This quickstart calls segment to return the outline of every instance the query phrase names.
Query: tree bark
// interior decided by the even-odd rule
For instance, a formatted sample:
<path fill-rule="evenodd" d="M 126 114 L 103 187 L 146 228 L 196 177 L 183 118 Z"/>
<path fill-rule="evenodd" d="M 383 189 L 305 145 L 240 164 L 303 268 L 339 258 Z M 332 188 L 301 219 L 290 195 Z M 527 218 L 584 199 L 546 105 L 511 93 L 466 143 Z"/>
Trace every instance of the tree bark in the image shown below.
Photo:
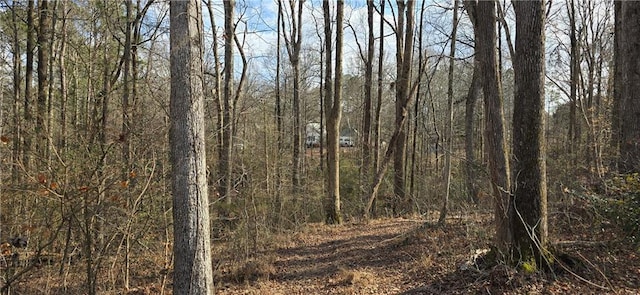
<path fill-rule="evenodd" d="M 201 1 L 170 1 L 171 88 L 170 111 L 170 144 L 171 148 L 170 159 L 173 166 L 172 181 L 174 232 L 174 277 L 173 294 L 213 294 L 213 280 L 211 255 L 209 214 L 208 207 L 209 203 L 207 191 L 204 110 L 203 44 L 202 37 L 203 31 Z"/>
<path fill-rule="evenodd" d="M 11 165 L 12 184 L 17 184 L 19 177 L 19 170 L 15 164 L 20 162 L 21 151 L 22 147 L 21 143 L 22 131 L 22 124 L 20 117 L 21 72 L 22 65 L 21 54 L 21 43 L 19 31 L 19 26 L 17 14 L 18 2 L 13 0 L 12 7 L 13 10 L 12 15 L 13 43 L 12 41 L 13 77 L 13 97 L 14 101 L 13 106 L 13 126 L 14 124 L 13 135 L 12 162 L 15 165 Z"/>
<path fill-rule="evenodd" d="M 381 141 L 380 137 L 381 131 L 381 125 L 380 118 L 382 106 L 383 92 L 383 82 L 384 40 L 384 17 L 380 17 L 379 28 L 379 33 L 380 37 L 378 51 L 377 96 L 376 106 L 374 114 L 374 125 L 373 129 L 374 135 L 374 147 L 373 172 L 379 171 L 381 150 L 380 145 Z M 371 200 L 366 203 L 364 214 L 367 217 L 376 215 L 376 210 L 375 202 L 376 194 L 372 194 L 369 192 Z M 380 0 L 380 15 L 384 16 L 385 10 L 385 0 Z"/>
<path fill-rule="evenodd" d="M 414 9 L 415 1 L 407 1 L 397 0 L 398 9 L 396 35 L 396 81 L 395 124 L 396 128 L 404 124 L 403 121 L 408 112 L 408 106 L 412 63 L 414 31 Z M 405 169 L 407 142 L 407 134 L 405 128 L 400 128 L 395 143 L 394 150 L 394 194 L 395 198 L 393 206 L 394 215 L 411 213 L 415 210 L 412 199 L 407 196 L 406 189 Z"/>
<path fill-rule="evenodd" d="M 23 134 L 23 162 L 22 164 L 25 171 L 29 171 L 32 163 L 32 150 L 33 124 L 33 116 L 32 95 L 33 89 L 32 85 L 33 79 L 33 70 L 35 43 L 35 29 L 36 31 L 34 20 L 34 0 L 29 0 L 27 7 L 27 30 L 26 53 L 25 86 L 24 113 L 24 120 L 22 132 Z"/>
<path fill-rule="evenodd" d="M 611 140 L 610 144 L 615 153 L 619 153 L 620 149 L 621 133 L 621 120 L 620 116 L 622 112 L 621 106 L 622 96 L 624 87 L 623 80 L 623 75 L 624 63 L 622 49 L 625 41 L 622 37 L 623 18 L 621 9 L 622 7 L 622 1 L 614 1 L 614 17 L 615 21 L 614 32 L 614 60 L 613 99 L 611 118 Z"/>
<path fill-rule="evenodd" d="M 66 13 L 67 1 L 61 1 L 62 8 L 61 8 L 63 15 L 61 29 L 61 36 L 59 52 L 58 67 L 59 80 L 60 86 L 59 90 L 60 100 L 60 132 L 57 146 L 59 150 L 65 150 L 67 143 L 67 109 L 68 93 L 66 60 L 67 26 L 67 20 Z"/>
<path fill-rule="evenodd" d="M 51 29 L 51 21 L 49 4 L 49 0 L 41 0 L 38 4 L 39 16 L 38 41 L 38 64 L 37 68 L 38 80 L 38 87 L 37 110 L 35 133 L 36 137 L 36 150 L 41 162 L 46 160 L 48 149 L 48 142 L 49 136 L 48 131 L 49 127 L 46 126 L 48 110 L 47 103 L 49 95 L 49 66 L 52 30 Z"/>
<path fill-rule="evenodd" d="M 574 150 L 579 140 L 579 127 L 577 126 L 576 113 L 578 103 L 577 89 L 579 85 L 580 65 L 580 50 L 577 35 L 576 16 L 574 0 L 571 0 L 567 2 L 569 12 L 570 34 L 570 98 L 569 96 L 570 104 L 567 149 L 572 160 L 572 164 L 576 165 L 577 158 L 574 154 Z"/>
<path fill-rule="evenodd" d="M 485 118 L 485 133 L 486 143 L 485 147 L 489 165 L 492 194 L 494 201 L 494 208 L 496 232 L 496 247 L 500 250 L 506 250 L 511 241 L 509 228 L 508 209 L 510 186 L 509 163 L 507 159 L 507 149 L 504 126 L 503 99 L 502 87 L 498 69 L 496 50 L 496 1 L 479 1 L 477 5 L 478 27 L 476 39 L 479 55 L 477 56 L 482 65 Z"/>
<path fill-rule="evenodd" d="M 298 7 L 296 10 L 295 7 L 296 1 L 290 1 L 291 19 L 291 35 L 284 34 L 285 43 L 291 65 L 293 72 L 293 96 L 292 111 L 294 115 L 293 130 L 294 128 L 293 136 L 292 171 L 292 190 L 294 201 L 296 201 L 302 190 L 303 157 L 302 148 L 302 124 L 301 120 L 300 73 L 300 65 L 299 65 L 302 40 L 302 26 L 303 22 L 302 15 L 302 11 L 304 0 L 297 1 Z M 284 23 L 281 25 L 284 27 Z"/>
<path fill-rule="evenodd" d="M 420 152 L 418 144 L 419 140 L 420 128 L 422 109 L 421 102 L 421 98 L 423 94 L 421 88 L 423 79 L 425 76 L 423 73 L 426 66 L 424 54 L 425 50 L 423 45 L 424 17 L 427 3 L 423 1 L 421 6 L 418 29 L 419 28 L 417 40 L 418 44 L 418 74 L 417 81 L 418 85 L 416 89 L 413 118 L 412 150 L 411 157 L 411 165 L 409 191 L 410 196 L 415 199 L 416 193 L 415 184 L 416 186 L 416 170 L 419 170 L 418 165 L 422 157 L 420 154 L 420 159 L 416 158 Z"/>
<path fill-rule="evenodd" d="M 229 219 L 231 214 L 230 209 L 232 185 L 232 143 L 231 143 L 233 132 L 233 112 L 234 80 L 234 40 L 233 36 L 235 35 L 234 18 L 235 0 L 224 1 L 224 34 L 225 38 L 224 53 L 224 84 L 222 104 L 222 125 L 221 127 L 222 133 L 219 164 L 219 173 L 220 185 L 218 191 L 225 204 L 220 213 L 222 218 Z"/>
<path fill-rule="evenodd" d="M 368 195 L 368 190 L 364 189 L 371 179 L 371 166 L 372 162 L 371 157 L 371 122 L 373 81 L 373 62 L 375 50 L 374 29 L 374 4 L 373 0 L 367 0 L 367 18 L 368 34 L 367 53 L 365 63 L 365 87 L 363 115 L 362 142 L 362 165 L 360 169 L 361 177 L 361 186 L 363 189 L 363 202 L 365 202 Z"/>
<path fill-rule="evenodd" d="M 445 183 L 445 192 L 438 222 L 439 225 L 444 225 L 448 210 L 451 185 L 451 153 L 453 149 L 453 95 L 454 97 L 453 88 L 453 84 L 455 64 L 455 54 L 457 33 L 458 11 L 458 0 L 454 0 L 453 17 L 453 26 L 451 36 L 449 59 L 447 101 L 447 109 L 448 113 L 446 125 L 447 124 L 446 138 L 445 163 L 444 179 Z"/>
<path fill-rule="evenodd" d="M 125 41 L 123 51 L 123 85 L 122 108 L 122 116 L 121 137 L 123 138 L 122 149 L 121 181 L 128 184 L 128 181 L 131 168 L 130 158 L 131 152 L 131 129 L 130 92 L 132 81 L 131 77 L 132 51 L 132 14 L 133 6 L 132 0 L 125 0 L 126 9 L 125 30 Z M 123 282 L 125 291 L 129 289 L 129 275 L 130 253 L 130 232 L 124 231 L 124 264 L 123 268 L 124 274 Z M 129 213 L 131 209 L 131 202 L 129 192 L 129 186 L 127 185 L 123 191 L 123 196 L 126 200 L 126 209 Z"/>
<path fill-rule="evenodd" d="M 640 95 L 640 62 L 640 24 L 637 19 L 640 19 L 640 2 L 634 1 L 621 1 L 620 15 L 621 19 L 620 38 L 619 50 L 621 69 L 622 90 L 620 94 L 620 108 L 621 112 L 620 129 L 620 144 L 619 171 L 623 173 L 631 173 L 640 172 Z"/>
<path fill-rule="evenodd" d="M 513 253 L 520 256 L 519 261 L 530 262 L 533 258 L 539 267 L 548 264 L 545 255 L 545 251 L 548 239 L 547 220 L 547 199 L 544 124 L 545 111 L 544 106 L 545 59 L 544 34 L 545 12 L 544 0 L 538 1 L 517 1 L 513 3 L 516 16 L 516 36 L 514 68 L 515 82 L 513 129 L 513 170 L 514 179 L 511 224 L 513 229 Z"/>
<path fill-rule="evenodd" d="M 474 119 L 476 102 L 481 94 L 482 86 L 481 64 L 479 58 L 477 43 L 474 47 L 474 65 L 471 84 L 469 87 L 465 101 L 465 154 L 466 160 L 464 165 L 465 173 L 466 188 L 471 201 L 476 205 L 479 201 L 478 195 L 479 191 L 476 182 L 475 174 L 477 162 L 476 164 L 474 145 Z M 473 0 L 462 1 L 473 25 L 474 32 L 478 32 L 477 15 L 477 1 Z"/>
<path fill-rule="evenodd" d="M 283 16 L 282 0 L 278 0 L 278 13 L 276 26 L 277 26 L 276 66 L 275 89 L 275 116 L 277 145 L 276 158 L 276 175 L 275 206 L 274 219 L 276 227 L 280 227 L 280 223 L 283 206 L 283 197 L 281 188 L 282 186 L 282 168 L 280 164 L 282 157 L 282 153 L 284 149 L 283 138 L 284 140 L 284 125 L 282 111 L 281 84 L 280 82 L 281 78 L 280 74 L 281 70 L 281 33 L 282 33 L 280 24 Z"/>
<path fill-rule="evenodd" d="M 342 27 L 343 19 L 344 1 L 338 0 L 336 10 L 336 43 L 335 66 L 335 89 L 331 89 L 332 50 L 331 46 L 332 40 L 331 20 L 329 2 L 323 2 L 323 11 L 325 26 L 325 33 L 326 59 L 327 65 L 325 68 L 325 110 L 327 121 L 327 162 L 328 174 L 327 178 L 328 188 L 328 194 L 325 207 L 326 213 L 326 222 L 329 224 L 342 224 L 342 217 L 340 207 L 340 182 L 339 167 L 340 159 L 339 148 L 340 124 L 342 109 L 342 44 L 343 40 Z"/>

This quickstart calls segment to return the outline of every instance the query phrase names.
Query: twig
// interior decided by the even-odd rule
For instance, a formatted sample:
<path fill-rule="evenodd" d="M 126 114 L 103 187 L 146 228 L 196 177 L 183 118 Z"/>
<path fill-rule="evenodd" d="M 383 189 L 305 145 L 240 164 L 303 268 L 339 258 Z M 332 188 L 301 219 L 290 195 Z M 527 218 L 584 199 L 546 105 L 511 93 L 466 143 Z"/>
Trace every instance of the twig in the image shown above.
<path fill-rule="evenodd" d="M 582 241 L 579 240 L 575 241 L 559 241 L 552 243 L 556 246 L 606 246 L 606 242 L 594 241 Z"/>
<path fill-rule="evenodd" d="M 611 282 L 610 281 L 602 271 L 596 266 L 587 259 L 579 252 L 577 252 L 577 256 L 578 255 L 592 267 L 603 277 L 606 282 L 610 287 L 610 289 L 614 291 L 615 293 L 615 290 Z"/>
<path fill-rule="evenodd" d="M 605 286 L 599 285 L 588 280 L 577 274 L 570 269 L 561 262 L 559 260 L 557 264 L 561 267 L 566 271 L 581 281 L 582 281 L 592 286 L 605 290 L 610 291 L 608 290 L 613 290 L 613 288 L 608 288 Z M 583 255 L 577 254 L 579 255 L 584 259 Z M 611 287 L 611 285 L 607 279 L 607 281 L 610 285 Z M 605 279 L 606 281 L 606 276 Z"/>

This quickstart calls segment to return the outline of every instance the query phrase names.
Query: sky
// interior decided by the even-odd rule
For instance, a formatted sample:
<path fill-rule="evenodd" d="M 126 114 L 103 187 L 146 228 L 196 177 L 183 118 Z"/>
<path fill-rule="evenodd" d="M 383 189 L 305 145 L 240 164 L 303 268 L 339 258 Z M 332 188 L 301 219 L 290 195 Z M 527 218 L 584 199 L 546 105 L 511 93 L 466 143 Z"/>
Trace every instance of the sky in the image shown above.
<path fill-rule="evenodd" d="M 251 73 L 259 79 L 273 80 L 274 73 L 277 36 L 276 31 L 277 9 L 277 0 L 236 0 L 236 19 L 241 19 L 236 32 L 240 33 L 247 29 L 243 39 L 243 47 L 249 59 Z M 367 35 L 367 13 L 366 2 L 361 0 L 346 0 L 345 5 L 344 55 L 344 74 L 358 74 L 361 63 L 356 40 L 360 42 L 363 49 L 366 49 Z M 547 25 L 547 72 L 559 81 L 566 81 L 568 72 L 566 65 L 560 63 L 554 64 L 554 59 L 567 60 L 568 49 L 566 7 L 564 1 L 553 1 Z M 424 30 L 425 46 L 431 55 L 447 55 L 452 24 L 451 0 L 425 0 L 426 12 L 425 10 Z M 303 3 L 303 51 L 309 52 L 308 56 L 318 60 L 323 32 L 318 36 L 317 28 L 322 28 L 323 19 L 322 12 L 322 0 L 308 0 Z M 456 57 L 471 61 L 473 40 L 473 30 L 466 14 L 460 9 L 460 19 Z M 395 37 L 390 26 L 385 25 L 385 60 L 391 64 L 395 58 Z M 217 37 L 222 45 L 223 6 L 221 0 L 213 0 L 214 16 L 218 26 Z M 507 22 L 510 27 L 511 37 L 515 39 L 515 16 L 507 0 Z M 511 67 L 511 58 L 508 52 L 505 39 L 503 39 L 503 66 L 507 69 Z M 566 102 L 567 98 L 558 94 L 557 86 L 549 85 L 548 93 L 560 102 Z M 384 18 L 390 23 L 395 23 L 394 14 L 396 7 L 386 6 Z M 596 12 L 604 11 L 608 4 L 605 0 L 594 2 Z M 374 13 L 376 43 L 379 36 L 379 28 L 380 14 Z M 282 0 L 285 11 L 285 19 L 290 19 L 289 1 Z M 236 67 L 236 75 L 240 74 L 240 60 L 237 56 Z M 205 27 L 211 28 L 205 8 Z M 584 9 L 586 2 L 577 1 L 579 8 Z M 417 7 L 416 21 L 420 21 L 419 7 Z M 207 38 L 209 44 L 213 35 L 209 32 Z M 416 6 L 421 6 L 423 1 L 416 1 Z M 210 56 L 210 46 L 206 52 Z M 283 46 L 283 56 L 287 55 Z M 335 1 L 330 2 L 335 6 Z M 289 21 L 285 26 L 289 27 Z"/>
<path fill-rule="evenodd" d="M 254 73 L 260 73 L 268 79 L 269 71 L 259 72 L 274 64 L 277 38 L 276 27 L 278 9 L 276 0 L 241 0 L 236 2 L 236 19 L 242 19 L 237 28 L 238 33 L 247 30 L 243 47 L 247 56 L 250 57 L 250 66 Z M 365 1 L 345 0 L 344 58 L 344 68 L 345 74 L 356 74 L 361 63 L 358 46 L 356 40 L 360 42 L 362 48 L 366 51 L 367 33 L 367 9 Z M 450 30 L 450 12 L 446 12 L 440 5 L 450 5 L 449 0 L 439 4 L 433 0 L 429 0 L 428 10 L 425 15 L 430 15 L 429 21 L 432 22 L 432 26 L 427 25 L 425 34 L 426 42 L 434 52 L 440 52 Z M 303 51 L 315 52 L 316 59 L 319 54 L 321 43 L 316 27 L 322 29 L 323 18 L 322 11 L 322 1 L 316 0 L 309 0 L 304 2 L 303 15 Z M 385 30 L 385 55 L 387 59 L 392 59 L 395 54 L 395 37 L 391 34 L 392 30 L 387 24 Z M 217 35 L 222 37 L 223 12 L 222 1 L 213 1 L 215 22 L 218 27 Z M 379 13 L 375 13 L 374 18 L 376 41 L 379 36 L 378 28 L 380 19 Z M 289 1 L 283 0 L 283 6 L 285 10 L 285 19 L 289 20 L 291 13 L 289 7 Z M 391 9 L 387 6 L 384 17 L 393 24 L 394 20 Z M 209 18 L 205 8 L 205 27 L 210 27 Z M 212 34 L 208 33 L 207 39 L 212 38 Z M 320 31 L 320 36 L 324 39 L 324 34 Z M 240 65 L 239 58 L 235 65 Z M 286 27 L 291 26 L 287 20 Z M 336 6 L 333 0 L 331 6 Z M 423 2 L 418 1 L 418 7 Z M 220 44 L 224 41 L 219 39 Z"/>

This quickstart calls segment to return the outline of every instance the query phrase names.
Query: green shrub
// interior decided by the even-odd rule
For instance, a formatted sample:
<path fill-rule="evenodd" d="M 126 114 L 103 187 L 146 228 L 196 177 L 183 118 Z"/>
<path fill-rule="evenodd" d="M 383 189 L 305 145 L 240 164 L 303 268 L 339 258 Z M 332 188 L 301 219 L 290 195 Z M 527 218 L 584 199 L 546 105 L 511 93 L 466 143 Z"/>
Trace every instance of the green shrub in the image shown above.
<path fill-rule="evenodd" d="M 610 197 L 607 201 L 604 207 L 605 215 L 612 221 L 621 228 L 630 240 L 635 243 L 640 242 L 640 175 L 637 173 L 615 176 L 607 181 L 607 185 Z"/>

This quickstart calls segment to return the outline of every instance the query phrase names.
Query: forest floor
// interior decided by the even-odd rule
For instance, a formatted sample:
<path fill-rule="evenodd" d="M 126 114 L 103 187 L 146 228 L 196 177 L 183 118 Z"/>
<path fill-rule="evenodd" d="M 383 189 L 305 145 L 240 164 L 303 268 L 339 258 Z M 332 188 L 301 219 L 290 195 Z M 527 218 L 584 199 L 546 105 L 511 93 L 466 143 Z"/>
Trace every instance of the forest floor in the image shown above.
<path fill-rule="evenodd" d="M 547 272 L 526 273 L 520 269 L 500 264 L 483 264 L 483 255 L 489 248 L 493 228 L 491 214 L 466 214 L 462 216 L 452 216 L 444 226 L 432 225 L 422 219 L 387 219 L 375 220 L 367 224 L 353 223 L 341 226 L 309 225 L 303 230 L 285 237 L 278 247 L 259 254 L 253 259 L 234 270 L 221 265 L 219 271 L 224 275 L 217 277 L 217 294 L 640 294 L 640 250 L 621 239 L 615 229 L 605 222 L 598 221 L 597 217 L 580 211 L 562 210 L 551 214 L 552 243 L 560 261 L 564 263 Z"/>
<path fill-rule="evenodd" d="M 601 216 L 579 205 L 550 209 L 549 225 L 552 248 L 557 263 L 552 271 L 527 273 L 520 267 L 509 267 L 502 263 L 489 263 L 484 254 L 489 250 L 493 234 L 493 216 L 487 211 L 467 207 L 461 215 L 451 214 L 444 226 L 435 226 L 436 212 L 426 217 L 377 219 L 368 223 L 350 222 L 340 226 L 329 226 L 322 224 L 307 224 L 298 230 L 279 234 L 259 233 L 261 242 L 252 245 L 250 235 L 242 232 L 229 240 L 214 242 L 213 249 L 216 294 L 436 294 L 640 294 L 640 246 L 628 242 L 617 228 Z M 123 292 L 114 262 L 105 261 L 99 275 L 101 283 L 98 294 L 171 294 L 171 271 L 166 249 L 164 255 L 155 251 L 133 255 L 130 292 Z M 83 263 L 73 264 L 66 279 L 60 279 L 57 264 L 34 269 L 13 284 L 12 294 L 87 294 L 84 282 Z M 253 247 L 261 250 L 252 252 Z"/>

